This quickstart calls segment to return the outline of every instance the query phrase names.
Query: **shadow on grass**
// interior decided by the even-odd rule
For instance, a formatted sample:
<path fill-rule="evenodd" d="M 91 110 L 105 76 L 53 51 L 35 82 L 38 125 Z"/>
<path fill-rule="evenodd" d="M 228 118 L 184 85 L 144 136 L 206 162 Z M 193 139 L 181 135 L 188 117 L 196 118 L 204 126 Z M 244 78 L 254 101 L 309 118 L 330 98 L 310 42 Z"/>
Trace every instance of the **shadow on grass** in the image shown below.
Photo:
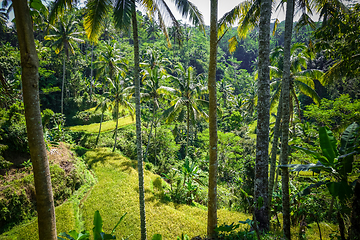
<path fill-rule="evenodd" d="M 94 164 L 99 163 L 105 164 L 105 163 L 108 159 L 106 158 L 117 158 L 120 156 L 116 153 L 110 152 L 106 152 L 103 150 L 98 150 L 96 149 L 89 152 L 93 152 L 96 154 L 91 154 L 86 156 L 85 160 L 91 170 Z"/>

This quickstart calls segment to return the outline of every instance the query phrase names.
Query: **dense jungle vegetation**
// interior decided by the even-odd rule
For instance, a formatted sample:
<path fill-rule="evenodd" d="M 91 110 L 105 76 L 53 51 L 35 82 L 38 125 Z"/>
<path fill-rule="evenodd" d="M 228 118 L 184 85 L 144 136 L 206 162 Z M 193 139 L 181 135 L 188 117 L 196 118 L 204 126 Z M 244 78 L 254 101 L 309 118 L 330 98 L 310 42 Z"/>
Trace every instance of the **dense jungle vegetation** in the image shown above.
<path fill-rule="evenodd" d="M 270 23 L 268 54 L 263 59 L 262 18 L 261 1 L 244 1 L 220 18 L 217 25 L 205 26 L 200 11 L 189 1 L 174 1 L 180 11 L 193 22 L 172 19 L 163 1 L 142 1 L 120 0 L 114 1 L 90 0 L 83 5 L 70 1 L 43 2 L 39 0 L 3 0 L 0 11 L 0 239 L 73 239 L 168 239 L 360 239 L 360 181 L 359 177 L 360 131 L 360 4 L 331 0 L 305 2 L 290 0 L 285 5 L 287 21 Z M 34 39 L 29 38 L 19 13 L 21 2 L 26 6 Z M 40 119 L 28 114 L 33 103 L 40 104 L 41 119 L 31 123 L 31 119 Z M 39 175 L 49 180 L 46 199 L 40 192 Z M 40 209 L 45 206 L 56 207 L 56 212 L 43 216 Z M 314 21 L 307 15 L 312 11 L 320 13 L 320 21 Z M 303 13 L 297 22 L 293 22 L 294 9 Z M 27 135 L 35 124 L 42 134 Z M 40 156 L 41 145 L 46 156 L 36 161 L 33 154 Z M 29 87 L 39 91 L 39 95 L 27 95 Z M 15 19 L 9 19 L 10 11 L 15 11 Z M 148 12 L 137 10 L 141 4 Z M 266 160 L 261 173 L 261 159 Z M 39 80 L 28 85 L 32 77 Z M 34 73 L 24 71 L 28 66 Z M 267 56 L 270 65 L 263 63 Z"/>

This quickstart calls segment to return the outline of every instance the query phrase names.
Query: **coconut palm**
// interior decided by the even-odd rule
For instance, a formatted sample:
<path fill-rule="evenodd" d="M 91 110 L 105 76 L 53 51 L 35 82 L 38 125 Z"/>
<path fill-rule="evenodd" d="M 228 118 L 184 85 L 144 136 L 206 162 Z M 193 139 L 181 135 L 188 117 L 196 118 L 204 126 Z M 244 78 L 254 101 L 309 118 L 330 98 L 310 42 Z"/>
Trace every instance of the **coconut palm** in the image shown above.
<path fill-rule="evenodd" d="M 104 112 L 110 108 L 110 102 L 111 102 L 109 98 L 109 94 L 108 92 L 103 94 L 103 99 L 99 102 L 101 103 L 97 105 L 95 109 L 95 112 L 99 110 L 100 108 L 101 113 L 101 117 L 99 126 L 99 130 L 97 138 L 96 139 L 95 146 L 96 148 L 100 137 L 102 124 L 103 120 Z"/>
<path fill-rule="evenodd" d="M 207 234 L 210 239 L 216 239 L 216 234 L 215 229 L 217 226 L 217 174 L 218 176 L 217 143 L 218 139 L 217 132 L 217 107 L 216 84 L 217 53 L 218 37 L 217 20 L 218 4 L 218 0 L 211 0 L 211 12 L 210 35 L 210 54 L 209 69 L 208 80 L 209 102 L 209 171 L 208 212 L 207 230 Z M 223 88 L 224 91 L 227 88 Z M 224 92 L 225 98 L 226 96 Z"/>
<path fill-rule="evenodd" d="M 221 98 L 223 102 L 223 105 L 226 109 L 227 107 L 227 103 L 230 98 L 233 97 L 233 93 L 234 89 L 231 84 L 228 83 L 224 77 L 223 79 L 217 82 L 217 88 L 220 94 L 219 98 Z"/>
<path fill-rule="evenodd" d="M 39 76 L 38 72 L 39 62 L 36 50 L 33 32 L 32 19 L 30 13 L 30 9 L 26 0 L 12 0 L 13 5 L 18 39 L 21 58 L 22 75 L 21 77 L 23 89 L 23 97 L 25 112 L 27 134 L 29 141 L 29 148 L 33 167 L 35 188 L 37 199 L 38 231 L 40 240 L 54 240 L 57 238 L 56 227 L 56 222 L 54 202 L 51 182 L 51 178 L 45 143 L 44 140 L 40 109 L 39 90 Z"/>
<path fill-rule="evenodd" d="M 77 43 L 81 43 L 85 41 L 77 37 L 82 33 L 77 31 L 77 26 L 78 22 L 74 20 L 74 15 L 69 18 L 65 18 L 60 19 L 58 23 L 58 27 L 51 25 L 52 31 L 54 32 L 50 35 L 45 36 L 45 40 L 49 40 L 54 42 L 50 45 L 54 47 L 57 55 L 63 50 L 63 78 L 62 82 L 61 105 L 61 112 L 63 115 L 63 103 L 64 93 L 65 73 L 66 69 L 65 68 L 65 59 L 69 60 L 70 54 L 75 54 L 74 48 Z"/>
<path fill-rule="evenodd" d="M 140 65 L 143 69 L 141 73 L 143 77 L 143 84 L 141 96 L 142 101 L 149 102 L 149 100 L 152 104 L 153 115 L 150 132 L 148 139 L 148 145 L 145 153 L 144 158 L 146 158 L 148 150 L 153 126 L 155 129 L 155 138 L 156 136 L 156 127 L 158 119 L 156 119 L 157 111 L 160 107 L 160 101 L 165 100 L 166 96 L 170 95 L 167 87 L 160 85 L 164 82 L 170 77 L 164 67 L 165 63 L 168 63 L 168 60 L 162 57 L 159 51 L 151 49 L 148 49 L 145 55 L 144 61 Z"/>
<path fill-rule="evenodd" d="M 304 43 L 296 43 L 291 46 L 290 53 L 290 101 L 289 106 L 293 106 L 292 103 L 296 104 L 298 109 L 300 110 L 299 101 L 297 97 L 297 91 L 309 97 L 318 105 L 320 104 L 320 98 L 315 90 L 315 80 L 319 80 L 321 84 L 323 80 L 323 73 L 321 70 L 311 69 L 307 69 L 307 63 L 312 57 Z M 280 46 L 281 47 L 277 47 L 271 52 L 270 57 L 272 61 L 271 71 L 272 81 L 271 85 L 274 89 L 274 93 L 271 99 L 271 110 L 275 107 L 279 99 L 281 94 L 282 80 L 284 72 L 283 70 L 284 60 L 284 48 Z M 293 112 L 291 108 L 289 112 Z"/>
<path fill-rule="evenodd" d="M 146 0 L 118 0 L 114 1 L 106 0 L 89 0 L 86 5 L 87 11 L 84 24 L 86 33 L 90 41 L 96 42 L 103 29 L 105 20 L 111 12 L 113 12 L 115 27 L 121 29 L 128 28 L 131 24 L 134 43 L 134 74 L 136 117 L 137 148 L 139 179 L 139 196 L 140 208 L 141 230 L 141 239 L 146 240 L 145 202 L 144 197 L 143 174 L 141 139 L 140 95 L 139 62 L 139 50 L 138 27 L 136 12 L 136 3 L 144 7 L 150 15 L 158 17 L 158 21 L 167 39 L 169 39 L 166 26 L 160 10 L 165 10 L 162 13 L 166 14 L 172 21 L 174 25 L 179 26 L 178 23 L 164 0 L 158 0 L 154 1 Z M 174 0 L 175 5 L 181 13 L 183 17 L 188 17 L 196 25 L 205 26 L 202 15 L 193 3 L 187 0 Z M 54 8 L 50 15 L 50 21 L 54 19 L 63 12 L 66 7 L 70 8 L 75 4 L 76 0 L 57 0 L 54 4 Z"/>
<path fill-rule="evenodd" d="M 133 117 L 134 109 L 133 105 L 130 102 L 131 95 L 130 90 L 130 88 L 126 87 L 126 81 L 124 72 L 123 74 L 118 74 L 116 78 L 112 79 L 111 78 L 107 78 L 107 80 L 111 83 L 110 94 L 108 95 L 111 102 L 111 108 L 113 111 L 113 117 L 114 117 L 116 121 L 115 134 L 114 138 L 115 138 L 114 144 L 113 151 L 114 152 L 116 148 L 117 137 L 118 127 L 118 123 L 120 107 L 123 107 L 128 110 L 131 116 Z"/>
<path fill-rule="evenodd" d="M 173 79 L 177 85 L 178 89 L 172 88 L 168 88 L 168 91 L 172 92 L 174 96 L 174 100 L 171 101 L 171 107 L 164 111 L 163 116 L 168 124 L 176 119 L 181 123 L 186 115 L 187 129 L 187 137 L 186 156 L 188 153 L 189 142 L 190 126 L 190 121 L 193 125 L 194 123 L 201 118 L 208 120 L 208 115 L 204 110 L 209 107 L 209 102 L 202 96 L 206 91 L 206 87 L 201 86 L 198 82 L 202 75 L 194 76 L 194 70 L 192 67 L 184 68 L 179 62 L 175 69 L 178 77 L 173 77 Z"/>
<path fill-rule="evenodd" d="M 120 73 L 122 68 L 126 68 L 128 61 L 125 59 L 121 57 L 121 53 L 117 43 L 115 42 L 109 42 L 102 45 L 100 46 L 99 51 L 100 49 L 100 54 L 98 58 L 98 61 L 94 62 L 97 69 L 96 76 L 95 76 L 97 79 L 101 77 L 105 80 L 107 80 L 107 77 L 113 79 Z"/>
<path fill-rule="evenodd" d="M 8 20 L 8 14 L 7 14 L 5 9 L 3 8 L 1 8 L 0 11 L 0 31 L 3 31 L 1 32 L 5 31 L 6 27 L 6 24 Z"/>
<path fill-rule="evenodd" d="M 113 11 L 114 15 L 115 27 L 120 28 L 127 28 L 131 23 L 134 43 L 134 70 L 135 94 L 136 116 L 137 149 L 139 180 L 139 196 L 140 208 L 141 230 L 141 239 L 146 240 L 146 224 L 145 209 L 143 177 L 143 172 L 141 138 L 140 96 L 139 62 L 139 44 L 137 24 L 136 9 L 135 2 L 136 2 L 148 9 L 150 14 L 156 14 L 158 17 L 160 25 L 166 36 L 168 36 L 166 27 L 159 9 L 164 9 L 173 21 L 176 26 L 178 24 L 164 0 L 152 1 L 117 0 L 113 5 L 114 9 Z M 101 32 L 103 24 L 102 24 L 107 15 L 111 11 L 112 1 L 92 0 L 87 3 L 88 12 L 86 16 L 84 25 L 88 38 L 95 42 Z M 196 24 L 203 23 L 202 16 L 196 7 L 191 2 L 176 0 L 175 4 L 182 13 L 183 16 L 188 16 Z"/>

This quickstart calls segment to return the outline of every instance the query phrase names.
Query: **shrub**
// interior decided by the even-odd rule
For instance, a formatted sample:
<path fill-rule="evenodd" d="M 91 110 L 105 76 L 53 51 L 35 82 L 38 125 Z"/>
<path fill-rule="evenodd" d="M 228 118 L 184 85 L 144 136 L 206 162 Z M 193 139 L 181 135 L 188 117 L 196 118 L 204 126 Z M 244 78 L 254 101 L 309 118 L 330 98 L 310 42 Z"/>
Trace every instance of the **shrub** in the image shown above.
<path fill-rule="evenodd" d="M 32 171 L 30 174 L 27 172 L 17 172 L 18 175 L 23 177 L 17 180 L 12 180 L 4 182 L 1 187 L 1 188 L 5 189 L 0 192 L 0 227 L 0 233 L 24 220 L 30 219 L 35 214 L 36 196 L 34 184 L 34 179 Z M 95 181 L 93 175 L 88 171 L 84 162 L 77 158 L 67 159 L 61 158 L 59 164 L 50 164 L 50 171 L 52 182 L 52 187 L 55 206 L 62 204 L 67 199 L 84 184 L 92 185 Z"/>

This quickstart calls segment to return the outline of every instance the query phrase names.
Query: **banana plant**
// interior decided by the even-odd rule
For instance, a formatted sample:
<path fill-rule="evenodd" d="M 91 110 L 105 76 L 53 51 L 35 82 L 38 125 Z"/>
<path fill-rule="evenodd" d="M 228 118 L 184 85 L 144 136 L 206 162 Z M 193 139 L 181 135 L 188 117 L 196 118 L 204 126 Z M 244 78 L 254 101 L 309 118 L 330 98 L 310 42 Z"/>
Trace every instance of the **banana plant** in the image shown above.
<path fill-rule="evenodd" d="M 333 197 L 339 198 L 339 200 L 350 199 L 352 195 L 352 187 L 348 180 L 348 176 L 352 171 L 352 167 L 355 155 L 360 153 L 359 140 L 359 125 L 356 123 L 352 123 L 342 134 L 339 147 L 336 139 L 331 131 L 326 127 L 321 127 L 319 130 L 319 136 L 321 152 L 314 151 L 298 146 L 292 146 L 293 149 L 300 150 L 319 161 L 315 164 L 312 163 L 308 164 L 293 164 L 281 165 L 278 167 L 288 167 L 292 169 L 292 171 L 312 171 L 318 173 L 322 171 L 329 174 L 329 180 L 319 182 L 311 185 L 304 189 L 301 194 L 305 195 L 310 193 L 310 189 L 325 184 Z"/>
<path fill-rule="evenodd" d="M 116 239 L 116 236 L 112 234 L 114 234 L 115 230 L 122 221 L 125 216 L 127 213 L 123 214 L 120 218 L 118 222 L 113 229 L 110 234 L 104 232 L 102 227 L 103 225 L 103 221 L 101 216 L 98 210 L 94 213 L 93 225 L 94 224 L 93 230 L 93 234 L 94 240 L 103 240 Z M 88 240 L 90 239 L 90 235 L 89 231 L 85 230 L 79 233 L 76 232 L 78 231 L 72 230 L 68 232 L 70 233 L 63 232 L 59 234 L 58 240 Z M 124 239 L 127 240 L 128 238 Z"/>

